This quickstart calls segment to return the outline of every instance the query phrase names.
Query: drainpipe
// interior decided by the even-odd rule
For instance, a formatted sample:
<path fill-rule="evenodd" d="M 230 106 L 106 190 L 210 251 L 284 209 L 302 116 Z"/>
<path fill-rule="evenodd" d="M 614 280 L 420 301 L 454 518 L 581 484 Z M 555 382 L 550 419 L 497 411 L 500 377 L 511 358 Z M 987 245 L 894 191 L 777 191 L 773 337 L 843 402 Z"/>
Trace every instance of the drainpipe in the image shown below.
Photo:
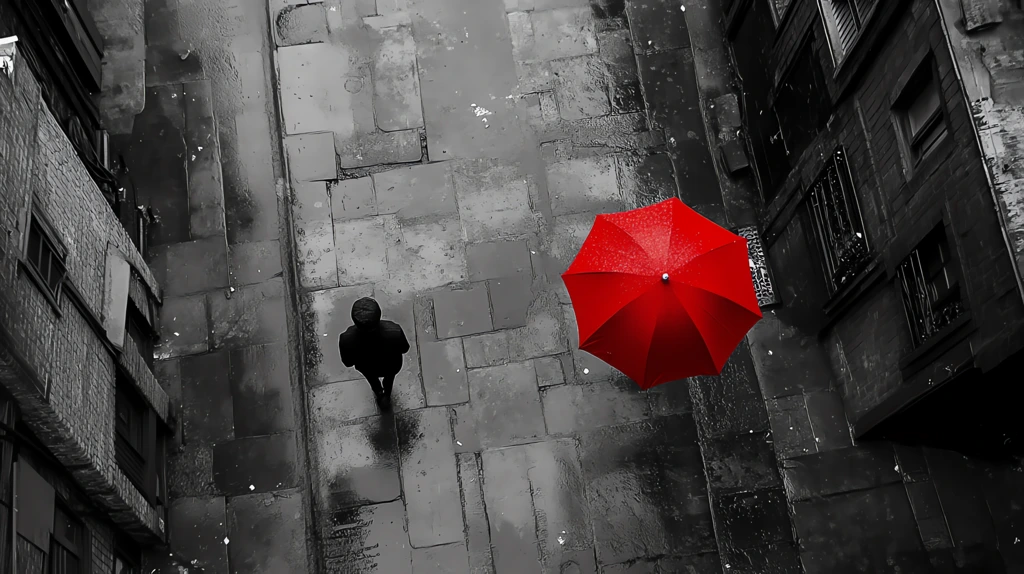
<path fill-rule="evenodd" d="M 983 171 L 993 200 L 995 209 L 1000 222 L 1000 230 L 1017 284 L 1019 294 L 1024 302 L 1024 280 L 1021 276 L 1021 271 L 1018 267 L 1013 246 L 1008 234 L 1008 222 L 1005 215 L 1000 207 L 1000 201 L 995 189 L 995 185 L 987 163 L 979 129 L 972 115 L 971 128 L 985 167 Z M 968 110 L 972 110 L 972 103 L 968 100 L 963 77 L 952 41 L 947 26 L 946 14 L 942 5 L 942 0 L 933 0 L 942 22 L 941 29 L 948 49 L 953 60 L 953 68 L 961 88 L 961 93 Z"/>

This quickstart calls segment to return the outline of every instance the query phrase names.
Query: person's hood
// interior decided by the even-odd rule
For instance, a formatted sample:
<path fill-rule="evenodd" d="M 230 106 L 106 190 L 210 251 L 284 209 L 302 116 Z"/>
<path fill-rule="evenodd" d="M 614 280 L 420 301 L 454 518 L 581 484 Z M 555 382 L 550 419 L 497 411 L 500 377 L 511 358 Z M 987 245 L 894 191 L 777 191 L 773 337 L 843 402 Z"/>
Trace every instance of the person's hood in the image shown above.
<path fill-rule="evenodd" d="M 374 328 L 379 324 L 382 313 L 379 305 L 373 298 L 365 297 L 358 300 L 353 304 L 352 311 L 352 319 L 355 325 L 360 328 Z"/>

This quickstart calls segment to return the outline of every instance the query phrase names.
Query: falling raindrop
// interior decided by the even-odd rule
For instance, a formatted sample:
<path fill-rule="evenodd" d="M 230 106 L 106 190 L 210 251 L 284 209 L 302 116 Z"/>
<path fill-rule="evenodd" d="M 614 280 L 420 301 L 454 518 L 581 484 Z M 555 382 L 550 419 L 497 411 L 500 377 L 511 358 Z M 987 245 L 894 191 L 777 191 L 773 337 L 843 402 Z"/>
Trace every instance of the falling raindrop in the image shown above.
<path fill-rule="evenodd" d="M 588 368 L 584 368 L 583 373 L 585 374 L 589 374 L 589 370 Z"/>

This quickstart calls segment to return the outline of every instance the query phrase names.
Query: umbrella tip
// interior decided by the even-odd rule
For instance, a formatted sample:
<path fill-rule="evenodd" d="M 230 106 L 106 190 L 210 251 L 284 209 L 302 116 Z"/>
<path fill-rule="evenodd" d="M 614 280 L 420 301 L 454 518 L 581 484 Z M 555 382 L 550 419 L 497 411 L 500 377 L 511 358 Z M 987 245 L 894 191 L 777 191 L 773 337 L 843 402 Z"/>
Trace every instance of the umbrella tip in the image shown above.
<path fill-rule="evenodd" d="M 664 273 L 662 276 L 662 281 L 664 282 L 668 282 L 669 278 L 669 277 L 668 273 Z"/>

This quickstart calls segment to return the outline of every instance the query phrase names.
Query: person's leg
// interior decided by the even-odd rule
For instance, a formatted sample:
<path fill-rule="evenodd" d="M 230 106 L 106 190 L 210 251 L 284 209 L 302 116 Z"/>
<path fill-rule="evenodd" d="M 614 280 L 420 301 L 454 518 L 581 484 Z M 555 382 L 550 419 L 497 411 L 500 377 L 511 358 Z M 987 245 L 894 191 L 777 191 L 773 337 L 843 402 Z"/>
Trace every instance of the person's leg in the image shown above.
<path fill-rule="evenodd" d="M 379 398 L 384 394 L 379 377 L 360 371 L 368 382 L 375 396 Z"/>
<path fill-rule="evenodd" d="M 383 377 L 382 380 L 383 389 L 385 396 L 390 397 L 392 393 L 392 391 L 396 376 L 396 374 L 392 374 Z"/>

